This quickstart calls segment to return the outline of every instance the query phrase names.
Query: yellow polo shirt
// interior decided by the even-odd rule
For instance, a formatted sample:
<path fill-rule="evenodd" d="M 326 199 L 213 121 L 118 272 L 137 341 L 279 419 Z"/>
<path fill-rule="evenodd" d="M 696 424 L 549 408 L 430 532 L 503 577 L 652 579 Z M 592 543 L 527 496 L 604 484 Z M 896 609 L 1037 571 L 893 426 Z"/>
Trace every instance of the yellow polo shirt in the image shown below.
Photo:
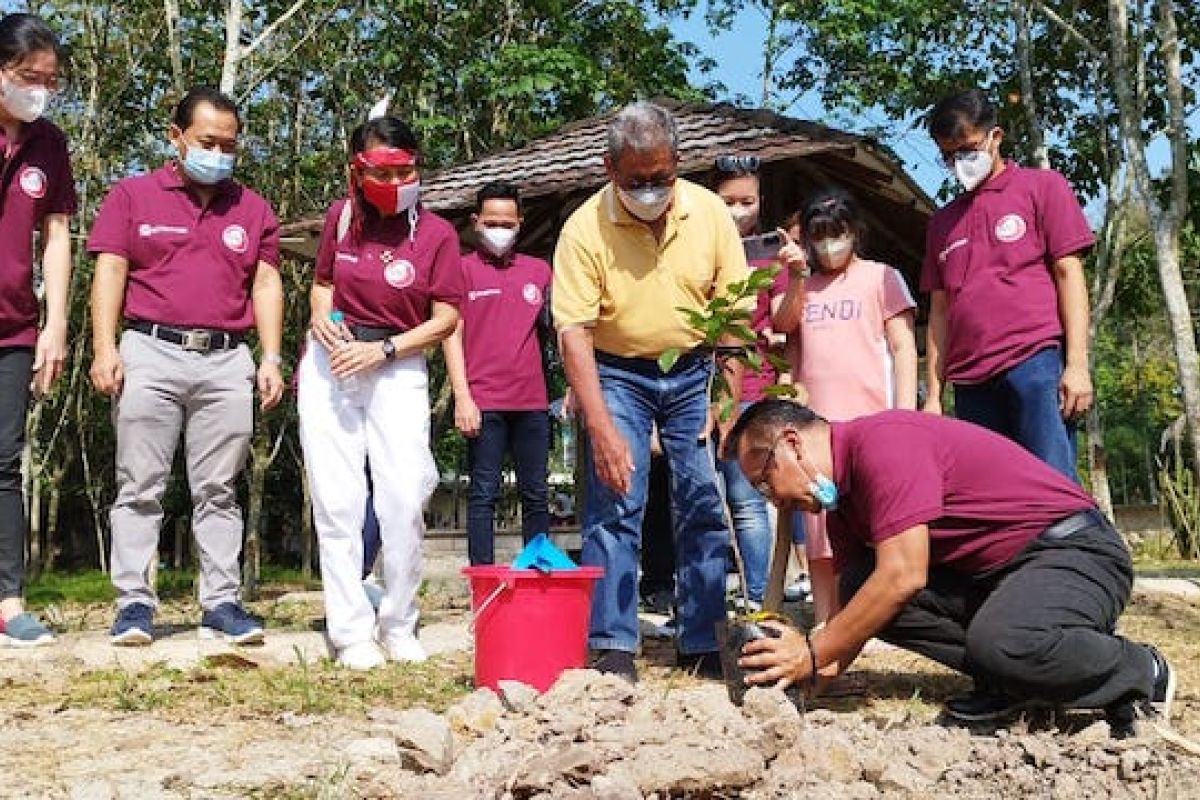
<path fill-rule="evenodd" d="M 728 284 L 747 278 L 748 268 L 741 240 L 726 205 L 716 194 L 682 179 L 676 181 L 674 198 L 662 242 L 656 241 L 648 226 L 627 212 L 610 183 L 596 193 L 571 215 L 560 234 L 554 256 L 552 311 L 558 330 L 582 325 L 593 329 L 595 349 L 619 356 L 656 358 L 670 348 L 690 349 L 701 343 L 703 336 L 691 327 L 679 307 L 701 311 L 712 298 L 725 294 Z"/>

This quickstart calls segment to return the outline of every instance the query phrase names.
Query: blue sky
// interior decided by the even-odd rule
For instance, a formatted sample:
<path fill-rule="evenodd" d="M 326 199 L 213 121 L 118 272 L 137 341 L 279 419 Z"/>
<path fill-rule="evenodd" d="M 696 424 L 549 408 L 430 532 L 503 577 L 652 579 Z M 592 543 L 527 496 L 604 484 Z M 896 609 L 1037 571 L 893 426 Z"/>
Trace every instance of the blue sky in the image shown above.
<path fill-rule="evenodd" d="M 692 79 L 698 86 L 714 81 L 725 84 L 728 93 L 718 99 L 733 101 L 741 95 L 751 98 L 751 105 L 757 105 L 762 93 L 761 60 L 766 31 L 766 20 L 757 12 L 744 12 L 737 15 L 731 28 L 714 36 L 706 27 L 702 2 L 697 12 L 688 19 L 672 19 L 666 23 L 677 39 L 693 43 L 717 63 L 714 71 L 705 75 L 693 68 Z M 815 92 L 810 92 L 782 111 L 789 116 L 812 120 L 853 132 L 886 126 L 898 133 L 885 141 L 901 158 L 907 171 L 930 196 L 936 199 L 940 188 L 950 177 L 941 164 L 936 147 L 921 127 L 905 129 L 889 124 L 882 114 L 855 118 L 827 112 Z M 1169 149 L 1164 138 L 1160 137 L 1149 146 L 1148 159 L 1153 172 L 1162 173 L 1170 163 Z M 1200 138 L 1200 108 L 1193 108 L 1188 118 L 1188 128 L 1194 138 Z M 1085 206 L 1086 213 L 1096 224 L 1103 213 L 1102 205 L 1094 199 Z M 794 51 L 784 56 L 784 63 L 790 63 L 796 56 Z"/>
<path fill-rule="evenodd" d="M 727 95 L 718 99 L 732 100 L 741 95 L 750 98 L 752 104 L 757 105 L 762 95 L 762 54 L 766 31 L 765 19 L 755 12 L 738 13 L 730 30 L 721 32 L 714 37 L 707 28 L 702 9 L 689 18 L 668 21 L 668 26 L 677 39 L 693 43 L 716 62 L 716 70 L 704 75 L 693 68 L 692 79 L 698 86 L 713 81 L 726 85 Z M 885 142 L 902 158 L 905 168 L 931 197 L 935 197 L 948 173 L 941 165 L 936 147 L 921 128 L 913 128 Z M 886 121 L 882 116 L 857 118 L 831 114 L 824 107 L 816 93 L 811 92 L 799 97 L 782 114 L 822 123 L 854 132 L 873 127 L 882 127 Z M 794 51 L 784 57 L 785 64 L 795 57 Z"/>

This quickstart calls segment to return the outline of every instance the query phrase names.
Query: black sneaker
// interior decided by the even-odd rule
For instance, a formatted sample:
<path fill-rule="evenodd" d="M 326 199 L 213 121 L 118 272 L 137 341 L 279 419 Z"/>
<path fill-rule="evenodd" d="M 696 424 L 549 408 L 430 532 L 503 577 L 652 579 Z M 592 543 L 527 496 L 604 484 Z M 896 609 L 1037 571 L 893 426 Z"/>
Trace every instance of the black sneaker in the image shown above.
<path fill-rule="evenodd" d="M 997 691 L 976 689 L 968 693 L 951 698 L 945 703 L 945 712 L 952 718 L 965 722 L 991 722 L 1007 719 L 1028 708 L 1032 703 L 1028 700 L 1021 700 Z"/>
<path fill-rule="evenodd" d="M 638 677 L 633 653 L 627 651 L 611 649 L 607 650 L 596 650 L 589 667 L 602 673 L 614 674 L 624 678 L 632 683 L 637 683 Z"/>
<path fill-rule="evenodd" d="M 720 655 L 718 651 L 705 652 L 690 654 L 677 653 L 677 668 L 688 672 L 697 677 L 713 680 L 724 680 L 720 660 Z"/>
<path fill-rule="evenodd" d="M 1138 710 L 1137 702 L 1133 700 L 1124 700 L 1111 705 L 1105 709 L 1105 717 L 1109 726 L 1111 739 L 1122 740 L 1135 737 L 1137 733 L 1137 721 L 1141 715 Z"/>

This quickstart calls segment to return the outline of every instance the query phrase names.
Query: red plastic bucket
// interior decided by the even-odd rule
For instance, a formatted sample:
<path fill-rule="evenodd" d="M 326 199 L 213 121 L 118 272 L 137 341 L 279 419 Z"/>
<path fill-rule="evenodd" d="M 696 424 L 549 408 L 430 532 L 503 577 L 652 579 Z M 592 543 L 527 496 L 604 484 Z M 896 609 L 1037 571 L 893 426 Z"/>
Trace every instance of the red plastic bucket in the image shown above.
<path fill-rule="evenodd" d="M 500 680 L 516 680 L 530 685 L 542 692 L 547 691 L 565 669 L 585 667 L 592 594 L 595 582 L 604 574 L 600 567 L 587 567 L 543 573 L 530 569 L 515 569 L 505 566 L 475 566 L 462 569 L 471 586 L 475 647 L 475 682 L 477 686 L 495 689 Z"/>

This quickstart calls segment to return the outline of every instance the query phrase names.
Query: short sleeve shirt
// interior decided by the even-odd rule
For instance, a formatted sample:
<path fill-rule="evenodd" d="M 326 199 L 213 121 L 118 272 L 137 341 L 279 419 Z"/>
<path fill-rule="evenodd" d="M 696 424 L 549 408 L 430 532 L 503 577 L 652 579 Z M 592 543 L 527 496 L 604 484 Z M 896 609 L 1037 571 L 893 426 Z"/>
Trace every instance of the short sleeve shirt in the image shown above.
<path fill-rule="evenodd" d="M 915 302 L 902 276 L 892 267 L 875 261 L 856 259 L 846 269 L 835 273 L 816 272 L 806 279 L 806 294 L 802 317 L 790 348 L 796 379 L 808 392 L 808 405 L 819 414 L 830 420 L 845 420 L 895 407 L 894 369 L 884 326 L 891 318 L 915 309 Z"/>
<path fill-rule="evenodd" d="M 466 294 L 462 309 L 464 357 L 472 397 L 481 410 L 544 410 L 549 406 L 541 350 L 541 329 L 551 281 L 551 268 L 545 261 L 516 252 L 500 259 L 475 251 L 465 256 L 462 263 L 467 283 Z"/>
<path fill-rule="evenodd" d="M 38 230 L 47 216 L 59 214 L 74 215 L 77 209 L 77 197 L 68 152 L 67 140 L 61 130 L 48 120 L 40 119 L 23 126 L 20 140 L 10 144 L 0 131 L 0 347 L 31 346 L 36 343 L 39 309 L 33 286 L 33 233 Z"/>
<path fill-rule="evenodd" d="M 596 350 L 623 357 L 655 358 L 671 348 L 690 349 L 702 343 L 703 335 L 692 327 L 679 308 L 701 311 L 712 298 L 726 295 L 729 283 L 746 279 L 748 268 L 741 239 L 726 206 L 716 194 L 683 179 L 676 181 L 674 198 L 661 242 L 657 240 L 647 225 L 631 215 L 619 199 L 611 184 L 598 191 L 568 218 L 554 251 L 553 318 L 559 330 L 582 325 L 592 328 Z"/>
<path fill-rule="evenodd" d="M 831 425 L 834 480 L 839 489 L 839 508 L 827 514 L 835 565 L 839 570 L 857 561 L 866 548 L 872 548 L 891 537 L 922 524 L 929 526 L 930 564 L 948 567 L 969 575 L 977 575 L 1007 563 L 1048 526 L 1072 514 L 1095 507 L 1094 501 L 1077 485 L 1010 440 L 973 424 L 942 416 L 911 411 L 893 410 Z"/>
<path fill-rule="evenodd" d="M 1041 350 L 1060 344 L 1063 334 L 1053 270 L 1056 260 L 1089 249 L 1096 240 L 1065 177 L 1052 170 L 1024 168 L 1010 162 L 1003 171 L 974 191 L 963 194 L 935 214 L 928 227 L 921 285 L 923 291 L 945 291 L 947 303 L 947 327 L 944 359 L 946 380 L 966 384 L 980 383 L 1021 362 Z"/>
<path fill-rule="evenodd" d="M 335 203 L 327 213 L 318 249 L 316 276 L 318 282 L 333 285 L 333 307 L 343 312 L 346 323 L 407 331 L 429 320 L 433 300 L 459 307 L 466 289 L 456 231 L 449 222 L 427 210 L 420 208 L 415 231 L 410 231 L 407 213 L 385 218 L 367 217 L 359 234 L 349 231 L 338 239 L 338 224 L 346 198 Z"/>
<path fill-rule="evenodd" d="M 129 267 L 124 307 L 125 318 L 182 327 L 199 327 L 243 333 L 255 324 L 250 292 L 260 263 L 277 270 L 279 262 L 279 223 L 269 203 L 258 194 L 232 180 L 222 182 L 206 208 L 187 187 L 173 162 L 151 173 L 123 179 L 110 190 L 96 218 L 87 245 L 92 254 L 108 253 L 126 259 Z"/>

